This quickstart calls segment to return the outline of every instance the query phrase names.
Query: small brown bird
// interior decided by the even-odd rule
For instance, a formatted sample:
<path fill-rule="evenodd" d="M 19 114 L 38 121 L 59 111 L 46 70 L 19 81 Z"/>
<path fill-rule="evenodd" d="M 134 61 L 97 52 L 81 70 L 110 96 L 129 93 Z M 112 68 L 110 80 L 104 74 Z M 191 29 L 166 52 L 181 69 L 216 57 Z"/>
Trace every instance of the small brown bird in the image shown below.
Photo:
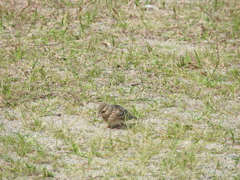
<path fill-rule="evenodd" d="M 132 115 L 124 108 L 118 105 L 109 105 L 105 103 L 102 103 L 98 108 L 98 116 L 101 116 L 106 123 L 108 123 L 108 127 L 111 128 L 120 128 L 124 126 L 125 125 L 125 121 L 128 120 L 133 119 L 137 119 L 136 117 Z"/>

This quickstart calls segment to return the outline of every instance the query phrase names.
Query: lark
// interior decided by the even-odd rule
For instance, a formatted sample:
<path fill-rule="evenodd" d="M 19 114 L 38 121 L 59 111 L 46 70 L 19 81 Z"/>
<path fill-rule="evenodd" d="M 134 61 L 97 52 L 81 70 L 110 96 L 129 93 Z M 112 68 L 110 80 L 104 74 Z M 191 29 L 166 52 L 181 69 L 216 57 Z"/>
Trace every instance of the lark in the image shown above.
<path fill-rule="evenodd" d="M 109 128 L 117 128 L 117 129 L 122 127 L 125 125 L 125 121 L 128 120 L 133 119 L 137 119 L 136 117 L 129 113 L 126 109 L 121 106 L 117 105 L 109 105 L 105 103 L 102 103 L 98 108 L 98 116 L 101 116 L 106 123 L 107 123 Z"/>

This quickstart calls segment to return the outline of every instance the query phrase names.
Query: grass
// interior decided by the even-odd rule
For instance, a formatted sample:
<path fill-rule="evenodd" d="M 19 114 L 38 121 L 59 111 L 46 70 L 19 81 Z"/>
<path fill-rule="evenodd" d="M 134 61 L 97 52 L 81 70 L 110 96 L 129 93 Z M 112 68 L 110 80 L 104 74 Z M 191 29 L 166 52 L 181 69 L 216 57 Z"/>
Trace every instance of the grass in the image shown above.
<path fill-rule="evenodd" d="M 239 37 L 239 2 L 234 0 L 228 1 L 219 0 L 205 1 L 131 1 L 127 0 L 115 1 L 81 1 L 77 0 L 59 1 L 22 1 L 15 2 L 5 1 L 0 4 L 0 132 L 0 179 L 54 179 L 210 179 L 239 179 L 240 117 L 239 95 L 240 90 Z M 123 130 L 109 130 L 96 115 L 96 109 L 101 102 L 122 105 L 139 118 L 138 123 Z"/>

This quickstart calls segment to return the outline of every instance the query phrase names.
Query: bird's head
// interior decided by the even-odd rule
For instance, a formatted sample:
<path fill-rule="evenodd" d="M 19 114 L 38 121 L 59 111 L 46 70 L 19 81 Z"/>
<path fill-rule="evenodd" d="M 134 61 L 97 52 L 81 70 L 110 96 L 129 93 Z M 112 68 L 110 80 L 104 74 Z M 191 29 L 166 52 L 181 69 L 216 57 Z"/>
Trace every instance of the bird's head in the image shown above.
<path fill-rule="evenodd" d="M 104 117 L 108 117 L 111 113 L 111 109 L 109 105 L 105 103 L 101 103 L 99 107 L 98 108 L 98 118 L 100 116 L 104 118 Z"/>

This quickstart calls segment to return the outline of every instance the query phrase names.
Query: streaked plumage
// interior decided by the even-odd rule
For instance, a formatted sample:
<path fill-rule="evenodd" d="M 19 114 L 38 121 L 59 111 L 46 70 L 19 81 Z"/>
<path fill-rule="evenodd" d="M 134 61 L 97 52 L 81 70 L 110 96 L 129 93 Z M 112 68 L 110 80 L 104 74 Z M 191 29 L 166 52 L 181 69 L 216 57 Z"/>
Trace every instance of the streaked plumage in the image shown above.
<path fill-rule="evenodd" d="M 118 105 L 109 105 L 105 103 L 102 103 L 98 108 L 98 116 L 101 116 L 106 123 L 107 123 L 109 128 L 114 128 L 118 126 L 122 126 L 124 125 L 126 120 L 135 119 L 136 119 L 136 117 L 132 115 L 124 108 Z"/>

